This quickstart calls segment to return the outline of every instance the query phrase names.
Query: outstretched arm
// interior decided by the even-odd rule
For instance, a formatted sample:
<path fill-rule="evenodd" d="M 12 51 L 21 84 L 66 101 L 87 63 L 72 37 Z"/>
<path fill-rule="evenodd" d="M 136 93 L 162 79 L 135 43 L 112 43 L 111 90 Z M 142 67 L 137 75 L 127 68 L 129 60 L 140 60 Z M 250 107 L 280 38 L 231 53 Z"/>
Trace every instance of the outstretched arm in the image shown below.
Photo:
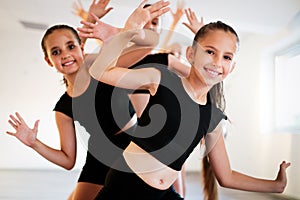
<path fill-rule="evenodd" d="M 19 140 L 24 144 L 34 150 L 46 159 L 53 163 L 62 167 L 66 169 L 72 169 L 75 163 L 76 157 L 76 143 L 75 132 L 72 119 L 61 113 L 56 112 L 56 118 L 57 126 L 60 134 L 61 148 L 60 150 L 54 149 L 41 142 L 37 137 L 38 128 L 39 120 L 36 121 L 33 128 L 29 128 L 25 121 L 19 113 L 16 113 L 14 117 L 14 115 L 10 115 L 9 124 L 14 128 L 16 132 L 12 132 L 8 131 L 6 133 L 17 138 Z"/>
<path fill-rule="evenodd" d="M 143 1 L 135 11 L 129 17 L 122 32 L 105 42 L 98 57 L 90 69 L 91 75 L 96 79 L 109 84 L 121 87 L 132 89 L 141 88 L 150 90 L 150 94 L 154 92 L 153 85 L 157 85 L 160 79 L 159 72 L 151 68 L 135 70 L 126 69 L 119 66 L 118 59 L 122 53 L 125 55 L 137 48 L 153 46 L 157 45 L 158 35 L 150 30 L 143 30 L 144 25 L 150 20 L 165 13 L 170 10 L 168 9 L 169 2 L 160 1 L 144 9 L 143 6 L 148 1 Z M 129 42 L 134 42 L 135 45 L 126 50 L 124 49 L 128 46 Z M 128 55 L 128 59 L 132 59 Z"/>
<path fill-rule="evenodd" d="M 257 178 L 232 170 L 229 161 L 224 141 L 223 134 L 219 134 L 219 136 L 215 144 L 211 150 L 208 154 L 209 158 L 209 162 L 210 162 L 216 177 L 220 185 L 224 187 L 248 191 L 258 192 L 281 193 L 283 192 L 286 186 L 287 182 L 286 174 L 286 170 L 291 164 L 284 161 L 280 164 L 280 168 L 277 176 L 274 180 L 270 180 Z M 219 125 L 214 131 L 222 131 L 222 127 Z"/>

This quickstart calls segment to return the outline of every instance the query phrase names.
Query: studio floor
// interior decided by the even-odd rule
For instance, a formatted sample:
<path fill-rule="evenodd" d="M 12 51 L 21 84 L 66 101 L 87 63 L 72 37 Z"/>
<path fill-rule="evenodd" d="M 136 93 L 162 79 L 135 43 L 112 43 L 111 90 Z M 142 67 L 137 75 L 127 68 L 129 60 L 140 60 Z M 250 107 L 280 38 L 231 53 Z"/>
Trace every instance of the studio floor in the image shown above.
<path fill-rule="evenodd" d="M 0 200 L 66 200 L 68 196 L 73 189 L 76 183 L 79 172 L 78 170 L 67 171 L 63 170 L 0 170 Z M 246 192 L 220 188 L 220 193 L 219 200 L 283 200 L 292 199 L 281 195 L 274 195 Z M 187 189 L 186 200 L 203 200 L 201 191 L 202 191 L 200 179 L 200 175 L 197 173 L 187 173 Z"/>

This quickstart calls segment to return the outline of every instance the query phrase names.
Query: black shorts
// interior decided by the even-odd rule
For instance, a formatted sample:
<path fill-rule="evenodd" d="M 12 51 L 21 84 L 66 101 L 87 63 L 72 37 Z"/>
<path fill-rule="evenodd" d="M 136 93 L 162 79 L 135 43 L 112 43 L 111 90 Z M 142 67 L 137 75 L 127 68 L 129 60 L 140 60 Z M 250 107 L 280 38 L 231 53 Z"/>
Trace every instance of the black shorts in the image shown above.
<path fill-rule="evenodd" d="M 107 173 L 109 170 L 111 166 L 108 166 L 104 164 L 97 159 L 88 151 L 86 157 L 86 161 L 82 169 L 81 173 L 79 177 L 78 182 L 85 182 L 97 184 L 102 185 L 104 185 L 105 180 Z M 110 138 L 109 139 L 117 146 L 121 149 L 125 149 L 129 143 L 130 142 L 129 138 L 127 134 L 122 132 L 117 135 Z M 115 154 L 111 154 L 111 161 L 110 165 L 114 165 L 112 164 L 121 157 L 122 157 L 122 154 L 119 155 Z"/>
<path fill-rule="evenodd" d="M 165 190 L 161 190 L 154 188 L 150 186 L 141 179 L 133 172 L 127 172 L 119 171 L 115 169 L 110 169 L 107 175 L 104 187 L 102 189 L 97 196 L 96 199 L 103 200 L 142 200 L 140 199 L 147 200 L 182 200 L 183 198 L 174 190 L 172 186 Z"/>
<path fill-rule="evenodd" d="M 102 185 L 104 185 L 106 175 L 110 168 L 110 167 L 107 166 L 100 162 L 88 152 L 87 151 L 86 162 L 82 169 L 81 173 L 79 177 L 78 182 L 85 182 L 97 184 Z"/>

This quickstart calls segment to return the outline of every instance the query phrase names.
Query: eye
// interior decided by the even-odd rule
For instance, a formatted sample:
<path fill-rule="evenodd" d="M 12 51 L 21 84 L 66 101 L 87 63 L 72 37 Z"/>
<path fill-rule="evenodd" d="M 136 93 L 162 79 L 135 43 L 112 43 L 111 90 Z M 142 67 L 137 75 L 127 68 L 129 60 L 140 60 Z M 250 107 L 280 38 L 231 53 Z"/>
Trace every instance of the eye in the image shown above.
<path fill-rule="evenodd" d="M 70 44 L 69 46 L 68 44 L 68 48 L 71 50 L 75 48 L 75 45 L 74 44 Z"/>
<path fill-rule="evenodd" d="M 214 51 L 210 50 L 206 50 L 207 53 L 211 55 L 214 55 L 215 54 Z"/>
<path fill-rule="evenodd" d="M 233 59 L 229 56 L 224 56 L 224 59 L 231 61 Z"/>
<path fill-rule="evenodd" d="M 54 50 L 50 53 L 54 56 L 56 56 L 60 54 L 60 51 L 58 50 Z"/>

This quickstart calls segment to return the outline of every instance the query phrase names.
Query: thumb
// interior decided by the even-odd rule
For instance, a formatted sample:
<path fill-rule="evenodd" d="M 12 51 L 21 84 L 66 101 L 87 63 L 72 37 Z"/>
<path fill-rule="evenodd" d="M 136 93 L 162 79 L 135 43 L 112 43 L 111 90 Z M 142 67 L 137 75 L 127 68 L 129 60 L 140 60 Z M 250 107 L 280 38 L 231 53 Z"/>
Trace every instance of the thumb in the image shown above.
<path fill-rule="evenodd" d="M 34 125 L 34 129 L 33 127 L 34 132 L 38 133 L 36 132 L 38 132 L 38 128 L 39 122 L 41 120 L 37 120 Z"/>
<path fill-rule="evenodd" d="M 188 23 L 184 22 L 181 23 L 184 25 L 191 30 L 192 30 L 190 25 Z"/>

